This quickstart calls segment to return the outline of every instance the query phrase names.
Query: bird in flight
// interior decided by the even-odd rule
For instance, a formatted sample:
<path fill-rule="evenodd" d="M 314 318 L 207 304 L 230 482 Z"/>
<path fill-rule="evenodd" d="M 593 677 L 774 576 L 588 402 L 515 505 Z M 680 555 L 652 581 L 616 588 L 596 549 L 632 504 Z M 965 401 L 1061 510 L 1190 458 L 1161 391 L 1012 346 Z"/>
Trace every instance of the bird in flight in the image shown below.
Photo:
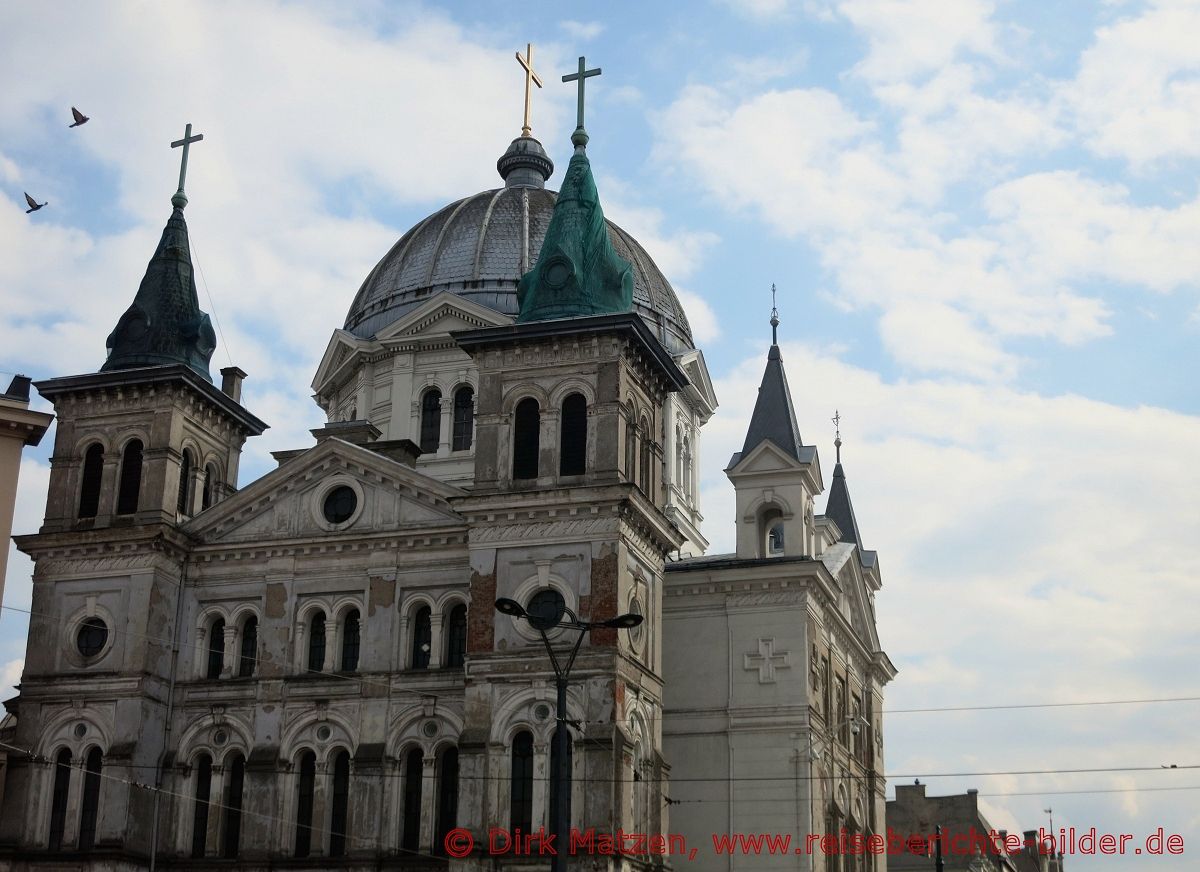
<path fill-rule="evenodd" d="M 25 198 L 30 207 L 30 208 L 26 210 L 27 214 L 34 212 L 49 204 L 48 202 L 39 204 L 27 193 L 25 193 Z"/>
<path fill-rule="evenodd" d="M 79 126 L 90 120 L 88 116 L 83 115 L 79 110 L 74 107 L 71 107 L 71 111 L 75 122 L 68 127 L 73 128 Z"/>

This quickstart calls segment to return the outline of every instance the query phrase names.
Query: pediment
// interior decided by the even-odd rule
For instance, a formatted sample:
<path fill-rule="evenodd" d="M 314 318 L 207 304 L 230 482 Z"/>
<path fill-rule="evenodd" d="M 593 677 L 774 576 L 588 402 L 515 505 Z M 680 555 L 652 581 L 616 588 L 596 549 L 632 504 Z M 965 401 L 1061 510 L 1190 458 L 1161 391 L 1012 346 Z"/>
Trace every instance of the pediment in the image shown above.
<path fill-rule="evenodd" d="M 784 471 L 801 471 L 806 469 L 807 465 L 796 460 L 772 441 L 768 439 L 761 442 L 746 455 L 738 455 L 727 471 L 732 474 L 774 473 Z"/>
<path fill-rule="evenodd" d="M 319 365 L 311 386 L 317 393 L 321 393 L 323 387 L 338 376 L 339 371 L 360 354 L 377 346 L 376 344 L 359 338 L 344 329 L 335 329 Z"/>
<path fill-rule="evenodd" d="M 381 343 L 409 337 L 442 335 L 459 330 L 470 330 L 503 325 L 512 323 L 512 319 L 496 311 L 446 291 L 437 294 L 424 303 L 378 333 L 377 338 Z"/>
<path fill-rule="evenodd" d="M 401 463 L 336 438 L 327 438 L 192 520 L 183 528 L 188 534 L 207 544 L 260 542 L 365 535 L 381 532 L 406 533 L 428 528 L 465 525 L 465 520 L 451 508 L 448 499 L 464 493 L 459 489 L 429 477 Z M 343 484 L 355 492 L 355 511 L 347 523 L 332 525 L 323 515 L 324 499 L 332 489 Z"/>
<path fill-rule="evenodd" d="M 688 377 L 694 396 L 698 399 L 704 423 L 706 422 L 718 406 L 718 402 L 715 391 L 702 351 L 695 349 L 680 355 L 676 358 L 678 364 Z"/>
<path fill-rule="evenodd" d="M 820 559 L 835 578 L 846 596 L 849 614 L 846 616 L 855 633 L 869 651 L 879 651 L 879 641 L 875 616 L 871 606 L 868 585 L 858 554 L 858 547 L 852 543 L 838 542 L 824 551 Z"/>

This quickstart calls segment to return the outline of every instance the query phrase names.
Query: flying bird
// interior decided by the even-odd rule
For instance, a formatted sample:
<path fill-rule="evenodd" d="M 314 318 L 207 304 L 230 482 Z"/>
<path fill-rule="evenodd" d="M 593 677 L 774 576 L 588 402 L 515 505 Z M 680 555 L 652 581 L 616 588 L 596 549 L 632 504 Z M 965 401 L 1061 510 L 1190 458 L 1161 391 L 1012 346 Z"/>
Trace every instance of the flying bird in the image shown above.
<path fill-rule="evenodd" d="M 30 207 L 30 208 L 26 210 L 27 214 L 34 212 L 49 204 L 47 203 L 38 204 L 28 193 L 25 193 L 25 198 Z"/>
<path fill-rule="evenodd" d="M 71 111 L 75 122 L 68 127 L 73 128 L 79 126 L 90 120 L 88 116 L 83 115 L 79 110 L 74 107 L 71 107 Z"/>

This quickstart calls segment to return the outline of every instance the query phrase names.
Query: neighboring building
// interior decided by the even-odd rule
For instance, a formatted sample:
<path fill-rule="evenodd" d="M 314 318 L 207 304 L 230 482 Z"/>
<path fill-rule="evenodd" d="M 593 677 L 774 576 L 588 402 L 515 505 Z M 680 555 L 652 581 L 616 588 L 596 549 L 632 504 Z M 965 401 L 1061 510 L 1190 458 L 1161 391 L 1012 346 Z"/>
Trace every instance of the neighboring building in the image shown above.
<path fill-rule="evenodd" d="M 721 802 L 730 804 L 718 830 L 784 824 L 753 795 L 761 772 L 786 778 L 761 788 L 793 809 L 787 827 L 879 829 L 882 813 L 882 686 L 894 673 L 876 639 L 872 596 L 880 585 L 875 553 L 862 550 L 839 464 L 825 517 L 812 512 L 823 485 L 815 448 L 801 445 L 776 345 L 744 448 L 729 467 L 738 497 L 738 554 L 704 559 L 697 475 L 700 430 L 717 406 L 705 364 L 673 288 L 635 240 L 603 219 L 580 128 L 560 195 L 544 189 L 554 167 L 535 138 L 520 136 L 497 163 L 505 186 L 447 205 L 405 234 L 366 279 L 322 359 L 313 387 L 328 420 L 311 447 L 275 453 L 279 468 L 237 490 L 241 446 L 267 426 L 241 404 L 242 370 L 226 367 L 219 390 L 208 375 L 215 337 L 197 303 L 181 192 L 133 303 L 115 326 L 101 371 L 38 382 L 60 416 L 44 526 L 17 542 L 34 560 L 34 614 L 20 696 L 10 702 L 10 781 L 0 814 L 0 866 L 13 869 L 274 868 L 478 867 L 487 857 L 444 858 L 444 834 L 465 826 L 483 847 L 490 827 L 534 830 L 547 824 L 555 767 L 569 767 L 571 824 L 604 832 L 675 832 L 667 802 L 700 790 L 718 803 L 673 806 L 679 826 L 697 833 Z M 585 620 L 637 612 L 646 623 L 629 632 L 597 627 L 586 637 L 571 678 L 569 757 L 555 760 L 554 675 L 535 632 L 493 608 L 498 596 L 524 602 L 552 588 Z M 645 869 L 686 860 L 648 856 L 573 860 L 580 869 Z M 707 854 L 693 868 L 727 868 Z M 545 867 L 513 857 L 502 865 Z"/>
<path fill-rule="evenodd" d="M 53 415 L 29 410 L 31 379 L 22 375 L 15 375 L 8 387 L 0 396 L 0 604 L 3 600 L 8 555 L 22 451 L 25 446 L 37 446 L 53 420 Z"/>
<path fill-rule="evenodd" d="M 926 785 L 918 783 L 912 785 L 896 785 L 896 799 L 887 802 L 886 818 L 888 828 L 907 842 L 913 837 L 927 840 L 933 837 L 940 825 L 943 839 L 943 861 L 946 872 L 1063 872 L 1062 854 L 1042 853 L 1037 844 L 1039 830 L 1028 830 L 1021 835 L 1022 849 L 1011 854 L 1000 847 L 1013 840 L 1007 830 L 996 830 L 979 811 L 978 790 L 971 789 L 964 794 L 934 797 L 926 797 Z M 889 872 L 927 871 L 933 869 L 934 850 L 931 844 L 924 855 L 908 852 L 889 855 Z M 973 833 L 991 839 L 994 833 L 994 847 L 971 850 L 969 841 Z"/>

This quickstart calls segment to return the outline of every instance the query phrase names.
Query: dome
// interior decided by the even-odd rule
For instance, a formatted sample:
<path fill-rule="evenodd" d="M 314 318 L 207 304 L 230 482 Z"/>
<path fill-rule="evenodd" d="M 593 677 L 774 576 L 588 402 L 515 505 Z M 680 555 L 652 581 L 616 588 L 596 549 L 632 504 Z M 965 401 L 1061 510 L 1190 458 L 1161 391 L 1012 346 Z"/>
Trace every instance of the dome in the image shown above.
<path fill-rule="evenodd" d="M 410 229 L 371 271 L 358 292 L 345 320 L 345 329 L 359 337 L 369 339 L 438 292 L 447 291 L 513 317 L 518 314 L 516 291 L 519 280 L 535 264 L 556 203 L 557 193 L 541 187 L 539 173 L 514 172 L 511 167 L 522 162 L 513 155 L 517 145 L 537 141 L 517 139 L 498 165 L 508 183 L 502 188 L 485 191 L 447 205 Z M 694 348 L 687 318 L 671 285 L 639 243 L 619 227 L 608 220 L 609 237 L 617 254 L 632 264 L 634 272 L 634 307 L 670 353 L 678 353 Z M 530 167 L 532 155 L 524 163 Z"/>

